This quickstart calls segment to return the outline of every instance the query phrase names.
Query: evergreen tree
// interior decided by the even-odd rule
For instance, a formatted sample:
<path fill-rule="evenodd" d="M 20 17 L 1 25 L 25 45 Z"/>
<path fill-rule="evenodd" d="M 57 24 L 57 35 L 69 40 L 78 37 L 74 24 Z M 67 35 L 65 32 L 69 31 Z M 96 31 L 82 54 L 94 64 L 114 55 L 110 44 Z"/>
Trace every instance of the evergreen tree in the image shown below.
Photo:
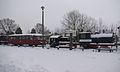
<path fill-rule="evenodd" d="M 36 31 L 33 27 L 31 31 L 32 35 L 34 33 L 36 33 Z"/>
<path fill-rule="evenodd" d="M 14 32 L 17 34 L 22 34 L 22 31 L 20 27 Z"/>

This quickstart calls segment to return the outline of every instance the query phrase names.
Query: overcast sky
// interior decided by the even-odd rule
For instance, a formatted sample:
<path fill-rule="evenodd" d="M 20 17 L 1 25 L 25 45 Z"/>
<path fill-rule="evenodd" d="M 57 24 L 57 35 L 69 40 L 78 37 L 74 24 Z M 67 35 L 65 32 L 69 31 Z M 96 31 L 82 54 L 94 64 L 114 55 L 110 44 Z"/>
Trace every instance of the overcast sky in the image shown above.
<path fill-rule="evenodd" d="M 120 22 L 120 0 L 0 0 L 0 19 L 5 18 L 9 18 L 15 20 L 18 25 L 22 28 L 24 33 L 26 32 L 35 26 L 36 23 L 41 23 L 41 6 L 44 5 L 45 7 L 45 26 L 46 26 L 51 30 L 53 31 L 56 27 L 57 28 L 61 27 L 61 25 L 60 21 L 67 12 L 74 10 L 79 10 L 80 13 L 83 13 L 88 15 L 89 16 L 96 18 L 98 20 L 100 17 L 105 23 L 106 24 L 114 24 L 118 23 L 119 20 Z"/>

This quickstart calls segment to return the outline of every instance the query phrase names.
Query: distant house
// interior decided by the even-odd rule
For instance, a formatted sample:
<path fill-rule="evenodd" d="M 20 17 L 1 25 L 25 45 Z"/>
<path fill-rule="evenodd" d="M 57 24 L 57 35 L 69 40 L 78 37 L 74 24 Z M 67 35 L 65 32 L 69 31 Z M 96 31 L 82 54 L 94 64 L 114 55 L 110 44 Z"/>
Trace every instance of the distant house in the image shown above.
<path fill-rule="evenodd" d="M 63 36 L 68 37 L 70 36 L 70 33 L 72 33 L 72 36 L 75 37 L 76 35 L 76 31 L 74 30 L 66 30 L 64 34 L 63 32 Z"/>

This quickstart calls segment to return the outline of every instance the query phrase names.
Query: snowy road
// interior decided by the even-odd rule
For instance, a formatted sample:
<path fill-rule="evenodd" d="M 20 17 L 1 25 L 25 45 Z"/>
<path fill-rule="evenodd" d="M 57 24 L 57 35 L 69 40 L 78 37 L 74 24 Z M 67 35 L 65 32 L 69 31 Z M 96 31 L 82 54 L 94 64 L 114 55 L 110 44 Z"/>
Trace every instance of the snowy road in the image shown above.
<path fill-rule="evenodd" d="M 26 47 L 8 46 L 0 46 L 0 72 L 120 72 L 120 51 L 111 53 L 107 52 L 99 52 L 101 53 L 96 52 L 92 52 L 92 50 L 88 50 L 82 51 L 80 49 L 71 51 L 67 49 L 59 49 L 61 50 L 53 49 L 43 49 L 39 47 Z"/>

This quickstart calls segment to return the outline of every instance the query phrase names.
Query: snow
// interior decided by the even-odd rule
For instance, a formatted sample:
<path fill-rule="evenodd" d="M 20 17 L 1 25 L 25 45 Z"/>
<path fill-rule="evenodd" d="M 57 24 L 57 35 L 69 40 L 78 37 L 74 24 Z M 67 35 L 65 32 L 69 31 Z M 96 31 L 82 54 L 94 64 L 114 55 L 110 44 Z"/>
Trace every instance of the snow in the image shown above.
<path fill-rule="evenodd" d="M 112 46 L 116 44 L 114 43 L 98 43 L 98 45 L 112 45 Z"/>
<path fill-rule="evenodd" d="M 59 41 L 59 43 L 63 43 L 68 44 L 71 42 L 69 41 Z"/>
<path fill-rule="evenodd" d="M 106 51 L 100 52 L 93 52 L 93 50 L 90 50 L 90 49 L 82 51 L 81 49 L 76 49 L 72 50 L 66 49 L 60 49 L 58 50 L 54 48 L 48 49 L 44 48 L 44 49 L 40 47 L 26 47 L 8 46 L 0 45 L 0 72 L 120 72 L 120 48 L 117 52 L 113 52 L 111 53 Z"/>
<path fill-rule="evenodd" d="M 79 32 L 80 34 L 84 34 L 85 33 L 86 34 L 87 33 L 91 34 L 91 32 Z"/>
<path fill-rule="evenodd" d="M 113 37 L 113 34 L 109 33 L 111 34 L 99 34 L 91 35 L 91 38 L 95 38 L 104 37 Z"/>
<path fill-rule="evenodd" d="M 92 39 L 80 39 L 79 42 L 92 42 Z"/>
<path fill-rule="evenodd" d="M 54 35 L 49 38 L 59 38 L 61 36 L 59 35 Z"/>
<path fill-rule="evenodd" d="M 42 36 L 42 34 L 13 34 L 8 36 L 24 36 L 26 35 L 31 36 Z"/>

